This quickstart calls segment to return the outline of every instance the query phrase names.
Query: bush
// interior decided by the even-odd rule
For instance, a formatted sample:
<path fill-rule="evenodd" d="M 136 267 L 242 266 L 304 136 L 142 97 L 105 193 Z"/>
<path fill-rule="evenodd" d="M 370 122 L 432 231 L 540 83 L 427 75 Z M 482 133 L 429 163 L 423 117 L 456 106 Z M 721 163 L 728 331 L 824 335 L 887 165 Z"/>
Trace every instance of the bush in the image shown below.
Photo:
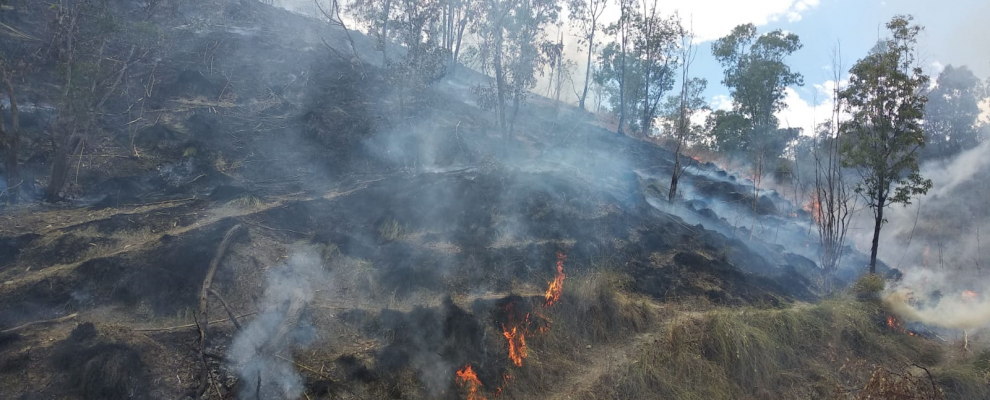
<path fill-rule="evenodd" d="M 885 283 L 882 277 L 876 274 L 866 274 L 859 278 L 854 284 L 852 288 L 853 293 L 860 299 L 878 299 L 881 291 L 883 291 L 885 287 Z"/>

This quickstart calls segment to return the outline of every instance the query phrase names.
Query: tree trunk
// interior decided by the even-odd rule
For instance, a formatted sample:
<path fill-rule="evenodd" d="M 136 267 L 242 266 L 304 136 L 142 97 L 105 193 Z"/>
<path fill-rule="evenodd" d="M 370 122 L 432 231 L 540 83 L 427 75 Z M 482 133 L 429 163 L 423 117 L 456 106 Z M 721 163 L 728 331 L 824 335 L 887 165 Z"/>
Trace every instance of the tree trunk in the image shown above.
<path fill-rule="evenodd" d="M 11 112 L 11 132 L 7 133 L 3 125 L 3 119 L 0 115 L 0 143 L 5 151 L 5 166 L 8 189 L 8 198 L 11 203 L 17 202 L 19 195 L 19 190 L 21 182 L 18 161 L 19 144 L 20 140 L 19 123 L 19 115 L 16 98 L 10 76 L 5 73 L 2 77 L 9 99 Z"/>
<path fill-rule="evenodd" d="M 579 106 L 583 112 L 585 109 L 585 104 L 589 88 L 592 57 L 594 43 L 595 27 L 593 25 L 589 38 L 588 53 L 586 67 L 586 75 L 583 90 L 581 97 L 579 101 Z"/>
<path fill-rule="evenodd" d="M 452 60 L 453 69 L 456 73 L 458 62 L 458 56 L 462 41 L 464 31 L 466 27 L 468 20 L 468 16 L 466 10 L 464 16 L 459 23 L 458 31 L 456 35 L 456 42 L 455 47 L 453 51 Z"/>
<path fill-rule="evenodd" d="M 505 107 L 505 79 L 502 62 L 502 46 L 503 40 L 501 23 L 496 28 L 497 31 L 495 40 L 494 59 L 494 65 L 496 76 L 497 103 L 496 107 L 499 126 L 502 132 L 503 136 L 508 136 L 508 132 L 506 124 Z"/>
<path fill-rule="evenodd" d="M 678 171 L 680 167 L 679 156 L 674 156 L 678 158 L 675 161 L 674 172 L 672 173 L 671 180 L 668 197 L 668 202 L 673 202 L 676 195 L 678 182 L 679 178 L 679 174 Z"/>
<path fill-rule="evenodd" d="M 878 200 L 877 211 L 875 215 L 875 224 L 874 233 L 872 241 L 870 264 L 869 270 L 870 274 L 876 274 L 876 266 L 880 232 L 883 222 L 883 212 L 885 205 L 885 197 L 879 197 Z"/>
<path fill-rule="evenodd" d="M 387 64 L 387 45 L 388 41 L 387 36 L 387 30 L 389 18 L 390 10 L 391 0 L 386 0 L 384 5 L 383 14 L 383 22 L 381 38 L 382 52 L 382 69 L 386 68 Z"/>
<path fill-rule="evenodd" d="M 620 80 L 619 84 L 620 104 L 617 133 L 621 135 L 623 132 L 623 127 L 625 116 L 625 83 L 626 61 L 625 63 L 626 56 L 625 52 L 626 46 L 626 35 L 624 23 L 623 21 L 625 16 L 625 9 L 620 17 L 620 32 L 622 36 L 621 41 L 621 65 Z"/>
<path fill-rule="evenodd" d="M 54 153 L 50 180 L 45 192 L 45 199 L 49 202 L 58 202 L 61 198 L 60 193 L 66 183 L 69 169 L 69 159 L 71 155 L 81 150 L 82 142 L 82 138 L 74 134 L 69 136 L 68 140 L 62 146 L 58 146 L 53 137 L 53 144 Z"/>

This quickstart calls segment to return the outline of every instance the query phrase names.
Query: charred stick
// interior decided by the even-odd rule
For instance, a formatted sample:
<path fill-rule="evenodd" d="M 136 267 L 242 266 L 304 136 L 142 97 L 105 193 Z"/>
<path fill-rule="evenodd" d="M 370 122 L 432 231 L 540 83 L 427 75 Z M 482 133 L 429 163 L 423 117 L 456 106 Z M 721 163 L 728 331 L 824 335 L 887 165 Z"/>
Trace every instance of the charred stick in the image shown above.
<path fill-rule="evenodd" d="M 62 317 L 54 319 L 38 321 L 29 322 L 15 327 L 0 331 L 0 333 L 11 333 L 22 330 L 31 326 L 49 324 L 60 323 L 78 316 L 78 313 L 74 313 L 69 315 Z"/>
<path fill-rule="evenodd" d="M 133 331 L 140 332 L 153 332 L 170 331 L 180 329 L 196 328 L 198 326 L 195 322 L 191 324 L 187 324 L 175 326 L 159 328 L 145 328 L 133 329 Z M 224 318 L 222 319 L 217 319 L 209 322 L 212 324 L 220 323 L 230 321 L 230 318 Z M 242 318 L 253 315 L 258 314 L 255 312 L 252 312 L 239 315 L 238 318 Z"/>
<path fill-rule="evenodd" d="M 210 288 L 209 293 L 213 295 L 221 304 L 226 312 L 230 320 L 234 325 L 237 330 L 242 330 L 241 326 L 238 321 L 231 309 L 222 296 L 214 289 Z"/>
<path fill-rule="evenodd" d="M 219 265 L 232 241 L 232 238 L 244 227 L 238 223 L 228 231 L 222 240 L 210 264 L 206 275 L 204 278 L 199 298 L 199 312 L 196 321 L 200 336 L 200 343 L 199 347 L 200 357 L 203 363 L 203 370 L 201 374 L 200 384 L 196 391 L 197 397 L 201 396 L 206 390 L 210 380 L 209 371 L 205 356 L 208 325 L 209 325 L 208 314 L 208 292 L 212 284 L 212 280 Z"/>

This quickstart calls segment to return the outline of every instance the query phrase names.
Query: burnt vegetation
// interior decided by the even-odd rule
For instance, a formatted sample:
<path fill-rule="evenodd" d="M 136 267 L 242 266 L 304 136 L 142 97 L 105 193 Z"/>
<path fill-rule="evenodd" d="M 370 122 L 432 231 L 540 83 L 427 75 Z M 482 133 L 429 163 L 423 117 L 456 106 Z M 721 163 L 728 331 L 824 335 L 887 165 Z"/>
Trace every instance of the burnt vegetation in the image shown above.
<path fill-rule="evenodd" d="M 898 187 L 856 188 L 852 170 L 883 165 L 843 137 L 869 129 L 848 122 L 840 101 L 829 124 L 803 139 L 777 121 L 785 87 L 803 80 L 784 60 L 802 46 L 796 35 L 777 31 L 759 35 L 752 24 L 738 27 L 714 48 L 732 89 L 736 108 L 711 112 L 701 96 L 708 82 L 692 76 L 694 36 L 675 15 L 661 15 L 657 4 L 620 2 L 620 21 L 605 25 L 601 0 L 566 5 L 588 53 L 584 75 L 566 60 L 564 39 L 546 34 L 564 15 L 561 1 L 309 1 L 289 12 L 278 0 L 0 1 L 0 334 L 0 397 L 93 399 L 228 398 L 426 399 L 557 398 L 685 399 L 852 398 L 917 399 L 990 398 L 990 358 L 982 332 L 965 330 L 967 348 L 956 347 L 948 331 L 895 320 L 883 282 L 901 279 L 900 261 L 846 243 L 855 193 L 883 196 Z M 951 143 L 953 123 L 939 124 L 938 151 L 897 150 L 906 159 L 955 156 L 978 142 Z M 921 147 L 916 109 L 886 137 L 899 145 Z M 910 18 L 891 21 L 897 52 L 912 53 Z M 925 81 L 895 59 L 893 69 L 873 73 Z M 746 86 L 775 80 L 759 71 L 777 74 L 783 83 L 756 94 Z M 933 186 L 916 178 L 919 186 L 898 195 L 903 204 Z M 890 178 L 914 180 L 918 165 L 902 165 Z M 566 82 L 574 83 L 578 107 L 560 101 Z M 951 69 L 944 85 L 972 82 Z M 919 233 L 950 242 L 953 236 L 921 227 Z M 869 87 L 834 92 L 851 100 Z M 886 197 L 873 207 L 883 219 Z"/>

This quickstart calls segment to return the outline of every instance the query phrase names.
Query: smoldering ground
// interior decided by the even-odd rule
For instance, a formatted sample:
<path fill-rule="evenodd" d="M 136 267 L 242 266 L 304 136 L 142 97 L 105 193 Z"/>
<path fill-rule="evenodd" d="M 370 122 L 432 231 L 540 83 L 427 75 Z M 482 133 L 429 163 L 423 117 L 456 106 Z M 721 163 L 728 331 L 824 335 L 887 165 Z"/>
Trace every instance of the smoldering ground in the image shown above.
<path fill-rule="evenodd" d="M 304 390 L 303 379 L 292 362 L 292 353 L 308 346 L 319 333 L 307 318 L 307 308 L 318 287 L 330 287 L 330 278 L 323 269 L 320 254 L 314 249 L 296 249 L 283 264 L 273 268 L 268 274 L 260 308 L 264 310 L 235 336 L 230 346 L 228 357 L 241 382 L 240 398 L 291 399 L 298 398 Z"/>

